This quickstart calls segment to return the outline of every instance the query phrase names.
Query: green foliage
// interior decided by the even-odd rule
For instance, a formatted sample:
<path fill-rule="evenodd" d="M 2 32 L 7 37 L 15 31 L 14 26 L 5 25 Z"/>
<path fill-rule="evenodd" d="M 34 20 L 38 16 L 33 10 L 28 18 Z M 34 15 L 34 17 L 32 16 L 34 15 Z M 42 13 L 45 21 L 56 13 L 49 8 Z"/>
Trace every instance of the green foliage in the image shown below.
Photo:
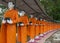
<path fill-rule="evenodd" d="M 40 3 L 41 1 L 42 5 L 44 5 L 45 10 L 49 16 L 53 17 L 54 20 L 60 20 L 60 0 L 41 0 Z"/>
<path fill-rule="evenodd" d="M 6 7 L 4 5 L 0 4 L 0 8 L 5 9 Z"/>
<path fill-rule="evenodd" d="M 0 8 L 2 8 L 2 13 L 0 13 L 0 16 L 2 16 L 4 15 L 4 13 L 7 9 L 4 5 L 0 4 Z M 3 17 L 0 17 L 0 25 L 1 27 L 2 18 Z"/>

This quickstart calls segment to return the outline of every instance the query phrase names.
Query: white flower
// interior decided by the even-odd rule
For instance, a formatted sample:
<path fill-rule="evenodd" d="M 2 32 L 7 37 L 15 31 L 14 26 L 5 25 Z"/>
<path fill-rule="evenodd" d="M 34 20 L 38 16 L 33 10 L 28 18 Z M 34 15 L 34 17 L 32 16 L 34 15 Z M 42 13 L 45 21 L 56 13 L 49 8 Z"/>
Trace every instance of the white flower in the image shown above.
<path fill-rule="evenodd" d="M 2 12 L 2 8 L 0 8 L 0 15 Z"/>

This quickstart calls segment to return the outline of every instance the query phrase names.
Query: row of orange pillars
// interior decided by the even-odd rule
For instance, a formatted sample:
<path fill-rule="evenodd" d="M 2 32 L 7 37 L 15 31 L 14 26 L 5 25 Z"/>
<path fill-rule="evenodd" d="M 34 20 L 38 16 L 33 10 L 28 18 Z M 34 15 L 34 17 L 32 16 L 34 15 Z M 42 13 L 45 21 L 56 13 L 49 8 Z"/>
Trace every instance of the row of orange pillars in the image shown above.
<path fill-rule="evenodd" d="M 22 26 L 17 26 L 16 25 L 17 29 L 16 28 L 17 32 L 13 32 L 15 31 L 12 26 L 12 30 L 14 31 L 12 31 L 8 28 L 9 29 L 5 29 L 2 31 L 6 32 L 7 30 L 7 33 L 2 33 L 1 28 L 0 29 L 0 43 L 37 43 L 36 40 L 40 40 L 41 38 L 42 37 L 43 37 L 53 31 L 58 30 L 60 29 L 60 23 L 49 22 L 45 20 L 35 20 L 35 18 L 30 18 L 29 20 L 30 22 L 29 23 L 31 24 Z M 16 34 L 15 38 L 11 36 L 15 35 L 13 34 Z M 26 23 L 25 19 L 23 22 L 26 24 Z M 5 35 L 8 33 L 8 36 Z M 6 31 L 4 31 L 4 30 L 5 30 Z M 4 34 L 4 35 L 3 36 L 3 34 Z"/>

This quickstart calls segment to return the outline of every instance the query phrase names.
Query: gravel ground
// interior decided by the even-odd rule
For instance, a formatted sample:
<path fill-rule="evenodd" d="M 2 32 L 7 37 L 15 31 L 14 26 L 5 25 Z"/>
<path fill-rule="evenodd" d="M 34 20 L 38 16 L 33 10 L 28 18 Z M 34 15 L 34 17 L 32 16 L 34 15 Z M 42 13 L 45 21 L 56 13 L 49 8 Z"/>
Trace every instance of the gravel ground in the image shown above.
<path fill-rule="evenodd" d="M 60 30 L 55 33 L 44 42 L 47 43 L 47 42 L 50 43 L 60 43 Z M 53 40 L 56 39 L 58 40 Z M 57 37 L 56 35 L 57 33 Z"/>

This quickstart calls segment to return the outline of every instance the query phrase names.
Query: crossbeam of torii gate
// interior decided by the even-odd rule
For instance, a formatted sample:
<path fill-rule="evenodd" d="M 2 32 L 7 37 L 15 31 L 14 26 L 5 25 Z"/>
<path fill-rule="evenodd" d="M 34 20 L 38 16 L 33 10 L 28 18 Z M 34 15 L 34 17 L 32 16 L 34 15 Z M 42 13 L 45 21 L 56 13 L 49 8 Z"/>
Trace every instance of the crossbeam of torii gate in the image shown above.
<path fill-rule="evenodd" d="M 39 19 L 41 17 L 47 20 L 54 20 L 49 16 L 48 16 L 44 10 L 44 9 L 41 4 L 40 1 L 41 0 L 0 0 L 0 3 L 5 5 L 7 8 L 7 4 L 9 1 L 13 1 L 11 2 L 15 3 L 15 7 L 19 9 L 17 10 L 23 10 L 29 14 L 33 14 L 33 15 L 38 17 Z M 40 15 L 40 16 L 39 17 L 39 15 Z"/>

